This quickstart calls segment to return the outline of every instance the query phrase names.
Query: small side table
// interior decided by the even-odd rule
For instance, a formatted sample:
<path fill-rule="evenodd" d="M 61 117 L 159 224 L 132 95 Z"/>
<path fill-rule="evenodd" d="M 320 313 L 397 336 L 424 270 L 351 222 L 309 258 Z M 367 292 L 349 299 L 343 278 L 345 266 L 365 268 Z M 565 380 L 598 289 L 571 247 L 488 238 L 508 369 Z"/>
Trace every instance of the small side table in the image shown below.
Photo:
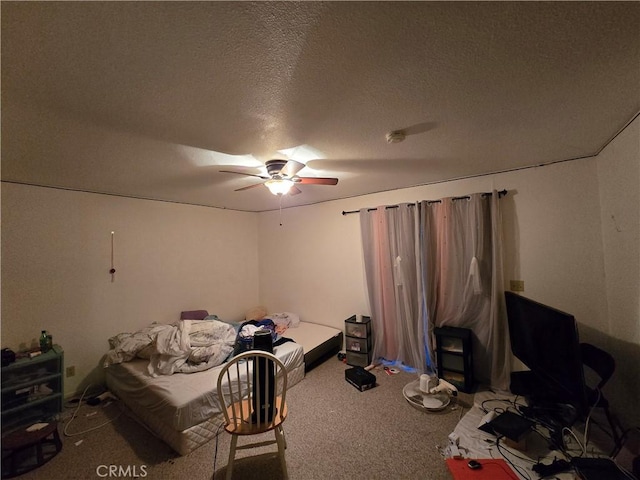
<path fill-rule="evenodd" d="M 43 428 L 33 431 L 27 431 L 26 427 L 12 432 L 2 437 L 2 478 L 10 478 L 21 475 L 42 465 L 52 459 L 62 448 L 62 443 L 58 431 L 57 421 L 51 421 Z"/>

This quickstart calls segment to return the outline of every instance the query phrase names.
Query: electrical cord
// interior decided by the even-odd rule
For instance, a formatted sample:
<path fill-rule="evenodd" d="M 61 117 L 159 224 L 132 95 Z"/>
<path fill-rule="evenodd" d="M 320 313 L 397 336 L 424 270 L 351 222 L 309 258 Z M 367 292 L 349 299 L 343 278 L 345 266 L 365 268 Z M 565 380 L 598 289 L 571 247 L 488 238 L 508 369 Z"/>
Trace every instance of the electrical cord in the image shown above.
<path fill-rule="evenodd" d="M 601 431 L 608 435 L 614 442 L 614 446 L 609 456 L 614 457 L 618 453 L 621 448 L 622 442 L 622 436 L 616 441 L 615 425 L 611 424 L 611 432 L 601 425 L 596 420 L 592 419 L 592 414 L 599 404 L 602 397 L 602 393 L 600 389 L 595 389 L 597 396 L 595 402 L 592 404 L 585 422 L 585 426 L 583 435 L 584 449 L 586 451 L 588 443 L 589 429 L 591 422 L 597 425 Z"/>
<path fill-rule="evenodd" d="M 574 438 L 577 443 L 582 451 L 581 456 L 580 454 L 581 457 L 587 454 L 586 446 L 582 444 L 576 435 L 571 429 L 567 427 L 563 427 L 562 429 L 562 433 L 567 433 Z"/>
<path fill-rule="evenodd" d="M 498 436 L 495 444 L 499 453 L 503 458 L 519 475 L 527 480 L 532 480 L 530 476 L 527 474 L 526 470 L 522 467 L 517 466 L 511 459 L 507 457 L 503 451 L 504 447 L 500 447 L 500 440 L 504 437 Z M 520 459 L 531 461 L 530 459 L 526 459 L 517 455 L 510 451 L 509 453 Z"/>
<path fill-rule="evenodd" d="M 597 397 L 596 400 L 590 408 L 589 413 L 585 422 L 585 426 L 583 436 L 583 441 L 584 447 L 586 450 L 588 443 L 588 431 L 590 420 L 596 406 L 600 401 L 601 397 L 601 393 L 600 389 L 596 389 L 597 393 Z"/>
<path fill-rule="evenodd" d="M 621 466 L 616 464 L 617 468 L 619 469 L 622 474 L 630 480 L 637 480 L 635 476 L 634 476 L 632 472 L 630 472 Z"/>
<path fill-rule="evenodd" d="M 526 406 L 523 404 L 517 404 L 517 396 L 514 400 L 503 398 L 497 398 L 487 399 L 481 402 L 480 407 L 484 413 L 489 413 L 489 410 L 485 406 L 486 403 L 493 402 L 501 402 L 506 403 L 512 406 L 517 410 L 519 406 Z M 496 408 L 491 409 L 497 413 L 501 413 L 504 409 L 500 409 Z"/>
<path fill-rule="evenodd" d="M 85 434 L 98 429 L 112 422 L 121 416 L 123 412 L 122 409 L 117 416 L 99 425 L 83 431 L 74 433 L 68 433 L 68 429 L 71 424 L 77 416 L 79 410 L 82 405 L 82 402 L 87 391 L 91 385 L 88 385 L 84 390 L 78 402 L 78 404 L 72 415 L 71 419 L 68 421 L 63 430 L 64 435 L 68 437 L 76 436 L 80 435 Z"/>

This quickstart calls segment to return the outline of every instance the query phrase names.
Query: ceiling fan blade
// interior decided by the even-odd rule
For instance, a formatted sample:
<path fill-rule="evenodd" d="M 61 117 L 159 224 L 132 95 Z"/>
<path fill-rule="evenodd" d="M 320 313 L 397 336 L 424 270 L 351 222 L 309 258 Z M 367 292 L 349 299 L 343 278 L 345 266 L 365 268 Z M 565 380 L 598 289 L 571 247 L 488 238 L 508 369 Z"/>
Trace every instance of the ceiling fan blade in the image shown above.
<path fill-rule="evenodd" d="M 270 177 L 260 175 L 234 171 L 221 170 L 218 172 L 223 173 L 229 173 L 241 175 L 250 176 L 260 178 L 266 180 L 268 180 Z"/>
<path fill-rule="evenodd" d="M 339 182 L 337 178 L 321 177 L 297 177 L 293 180 L 297 183 L 306 184 L 329 185 L 335 185 Z"/>
<path fill-rule="evenodd" d="M 284 167 L 280 171 L 280 175 L 284 177 L 290 178 L 294 176 L 300 170 L 305 167 L 305 164 L 298 162 L 294 160 L 288 160 Z"/>
<path fill-rule="evenodd" d="M 288 194 L 289 195 L 296 195 L 302 193 L 302 191 L 298 188 L 296 186 L 292 186 L 289 191 Z"/>
<path fill-rule="evenodd" d="M 259 184 L 255 184 L 247 186 L 237 189 L 233 190 L 236 191 L 241 191 L 250 189 L 261 186 L 264 184 L 262 183 L 257 183 Z"/>

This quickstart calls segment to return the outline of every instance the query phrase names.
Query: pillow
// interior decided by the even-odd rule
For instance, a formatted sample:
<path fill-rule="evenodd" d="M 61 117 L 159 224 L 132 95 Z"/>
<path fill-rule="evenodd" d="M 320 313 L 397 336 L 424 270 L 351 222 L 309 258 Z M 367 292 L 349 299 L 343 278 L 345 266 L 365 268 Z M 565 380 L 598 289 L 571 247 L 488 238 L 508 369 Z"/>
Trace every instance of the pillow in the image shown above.
<path fill-rule="evenodd" d="M 268 318 L 272 319 L 276 325 L 281 326 L 288 328 L 294 328 L 299 326 L 300 320 L 299 316 L 297 314 L 289 312 L 283 312 L 279 313 L 275 313 L 269 314 Z"/>
<path fill-rule="evenodd" d="M 267 313 L 267 311 L 265 307 L 261 306 L 256 306 L 258 307 L 254 307 L 247 312 L 245 316 L 246 321 L 247 320 L 259 320 L 263 318 Z"/>
<path fill-rule="evenodd" d="M 206 319 L 204 318 L 208 316 L 208 311 L 206 310 L 195 310 L 191 311 L 182 311 L 180 316 L 180 320 L 201 320 Z"/>

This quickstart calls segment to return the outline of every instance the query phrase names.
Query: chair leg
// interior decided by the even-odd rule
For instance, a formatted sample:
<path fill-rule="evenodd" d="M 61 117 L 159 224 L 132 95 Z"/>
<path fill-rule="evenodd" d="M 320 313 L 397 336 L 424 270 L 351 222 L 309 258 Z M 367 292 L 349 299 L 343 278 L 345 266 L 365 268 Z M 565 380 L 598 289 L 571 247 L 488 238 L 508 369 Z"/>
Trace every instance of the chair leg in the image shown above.
<path fill-rule="evenodd" d="M 621 440 L 620 436 L 618 434 L 618 430 L 612 414 L 611 413 L 608 407 L 607 406 L 604 410 L 611 429 L 612 436 L 615 444 L 615 449 L 619 448 L 619 444 Z"/>
<path fill-rule="evenodd" d="M 284 432 L 280 426 L 274 430 L 278 447 L 278 454 L 281 462 L 281 466 L 283 473 L 283 477 L 285 480 L 288 479 L 288 475 L 286 461 L 285 456 L 286 440 L 284 434 Z"/>
<path fill-rule="evenodd" d="M 226 480 L 231 480 L 232 477 L 233 465 L 238 437 L 238 436 L 232 434 L 230 448 L 229 457 L 226 474 Z"/>

